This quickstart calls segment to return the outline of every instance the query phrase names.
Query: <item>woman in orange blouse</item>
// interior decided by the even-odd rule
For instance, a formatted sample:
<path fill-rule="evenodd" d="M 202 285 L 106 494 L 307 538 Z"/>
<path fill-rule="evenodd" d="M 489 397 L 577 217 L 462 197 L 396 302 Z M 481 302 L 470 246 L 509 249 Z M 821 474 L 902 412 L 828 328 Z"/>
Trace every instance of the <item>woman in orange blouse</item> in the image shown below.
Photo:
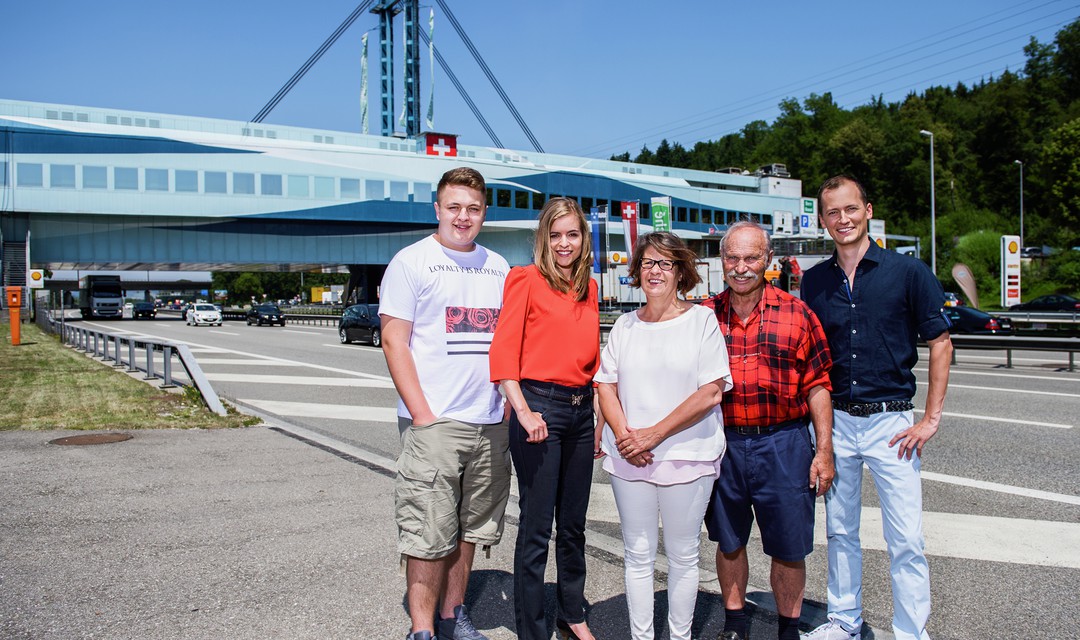
<path fill-rule="evenodd" d="M 544 577 L 553 519 L 558 530 L 556 542 L 557 588 L 557 627 L 563 638 L 593 639 L 585 619 L 585 527 L 594 458 L 603 417 L 594 418 L 592 378 L 599 366 L 599 320 L 597 286 L 591 277 L 592 254 L 587 222 L 576 200 L 561 197 L 549 200 L 541 210 L 534 251 L 534 265 L 511 269 L 505 284 L 503 305 L 490 350 L 490 379 L 500 383 L 513 411 L 510 420 L 510 451 L 518 478 L 520 517 L 514 564 L 516 628 L 520 640 L 549 639 L 544 610 Z"/>

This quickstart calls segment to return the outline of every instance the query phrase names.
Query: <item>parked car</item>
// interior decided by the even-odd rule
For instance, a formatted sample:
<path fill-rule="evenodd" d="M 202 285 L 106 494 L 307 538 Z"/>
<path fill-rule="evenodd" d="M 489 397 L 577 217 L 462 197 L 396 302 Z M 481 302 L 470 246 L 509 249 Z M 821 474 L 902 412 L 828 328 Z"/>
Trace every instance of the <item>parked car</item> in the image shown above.
<path fill-rule="evenodd" d="M 1041 296 L 1027 302 L 1011 306 L 1008 311 L 1059 311 L 1080 312 L 1080 300 L 1072 296 L 1059 294 Z"/>
<path fill-rule="evenodd" d="M 945 292 L 945 306 L 948 307 L 961 306 L 965 304 L 962 298 L 956 294 L 952 292 Z"/>
<path fill-rule="evenodd" d="M 143 317 L 152 319 L 156 317 L 156 308 L 154 302 L 136 302 L 133 306 L 132 318 L 137 319 Z"/>
<path fill-rule="evenodd" d="M 259 326 L 266 324 L 272 325 L 277 324 L 285 327 L 286 321 L 285 314 L 276 305 L 268 304 L 262 304 L 251 307 L 246 314 L 246 321 L 247 325 L 257 324 Z"/>
<path fill-rule="evenodd" d="M 187 324 L 197 326 L 201 324 L 222 326 L 222 317 L 221 313 L 214 305 L 205 303 L 196 303 L 189 306 L 185 318 Z"/>
<path fill-rule="evenodd" d="M 1012 320 L 1006 317 L 995 316 L 980 310 L 964 306 L 947 307 L 944 312 L 951 322 L 950 333 L 963 334 L 980 334 L 1011 335 L 1013 331 Z"/>
<path fill-rule="evenodd" d="M 346 308 L 339 321 L 339 338 L 342 345 L 358 340 L 369 342 L 376 347 L 381 347 L 381 322 L 378 312 L 378 304 L 357 304 Z"/>

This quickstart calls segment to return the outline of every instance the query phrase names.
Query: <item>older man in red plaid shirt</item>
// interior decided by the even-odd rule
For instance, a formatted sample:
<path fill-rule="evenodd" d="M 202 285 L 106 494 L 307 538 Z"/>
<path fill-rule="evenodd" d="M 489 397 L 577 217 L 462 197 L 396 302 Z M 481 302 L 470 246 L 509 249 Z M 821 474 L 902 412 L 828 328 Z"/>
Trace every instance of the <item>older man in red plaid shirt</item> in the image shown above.
<path fill-rule="evenodd" d="M 744 609 L 749 570 L 746 548 L 755 516 L 759 526 L 764 552 L 771 557 L 771 582 L 779 618 L 778 639 L 796 640 L 805 584 L 805 557 L 813 550 L 814 500 L 828 490 L 834 476 L 830 374 L 831 362 L 826 336 L 818 319 L 804 302 L 766 282 L 764 274 L 773 256 L 770 234 L 753 222 L 738 222 L 731 226 L 720 244 L 727 289 L 704 304 L 713 308 L 728 345 L 734 387 L 721 402 L 728 447 L 705 520 L 711 540 L 718 542 L 716 564 L 726 612 L 725 626 L 719 640 L 745 640 L 748 636 Z M 812 442 L 807 421 L 812 421 L 816 439 Z"/>

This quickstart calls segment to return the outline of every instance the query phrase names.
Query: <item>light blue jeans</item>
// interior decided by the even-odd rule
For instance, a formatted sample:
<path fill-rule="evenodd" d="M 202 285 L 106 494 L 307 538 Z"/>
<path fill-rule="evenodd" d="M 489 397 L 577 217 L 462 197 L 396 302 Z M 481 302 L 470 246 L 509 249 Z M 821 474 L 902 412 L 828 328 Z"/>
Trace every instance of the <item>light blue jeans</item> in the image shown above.
<path fill-rule="evenodd" d="M 915 455 L 911 460 L 897 459 L 897 448 L 888 446 L 892 437 L 913 424 L 913 412 L 886 412 L 864 417 L 854 417 L 837 409 L 834 413 L 833 437 L 836 471 L 834 482 L 826 495 L 826 516 L 829 560 L 828 601 L 829 618 L 851 632 L 856 632 L 862 627 L 862 555 L 860 539 L 862 468 L 864 462 L 870 470 L 881 505 L 883 529 L 891 565 L 890 571 L 893 599 L 893 632 L 897 640 L 930 640 L 925 628 L 930 614 L 929 568 L 924 553 L 920 459 Z"/>

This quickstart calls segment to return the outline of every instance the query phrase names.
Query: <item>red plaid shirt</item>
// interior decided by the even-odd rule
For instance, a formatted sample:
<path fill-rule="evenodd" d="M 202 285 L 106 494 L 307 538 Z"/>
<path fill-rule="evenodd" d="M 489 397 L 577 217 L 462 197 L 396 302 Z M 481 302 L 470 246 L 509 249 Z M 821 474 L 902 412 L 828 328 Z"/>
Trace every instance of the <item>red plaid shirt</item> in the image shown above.
<path fill-rule="evenodd" d="M 829 376 L 832 363 L 825 333 L 818 319 L 804 302 L 770 284 L 766 284 L 761 303 L 745 321 L 730 307 L 728 290 L 704 302 L 704 306 L 713 308 L 728 346 L 734 388 L 724 395 L 721 404 L 725 426 L 771 426 L 808 415 L 807 395 L 810 389 L 819 385 L 831 392 Z"/>

